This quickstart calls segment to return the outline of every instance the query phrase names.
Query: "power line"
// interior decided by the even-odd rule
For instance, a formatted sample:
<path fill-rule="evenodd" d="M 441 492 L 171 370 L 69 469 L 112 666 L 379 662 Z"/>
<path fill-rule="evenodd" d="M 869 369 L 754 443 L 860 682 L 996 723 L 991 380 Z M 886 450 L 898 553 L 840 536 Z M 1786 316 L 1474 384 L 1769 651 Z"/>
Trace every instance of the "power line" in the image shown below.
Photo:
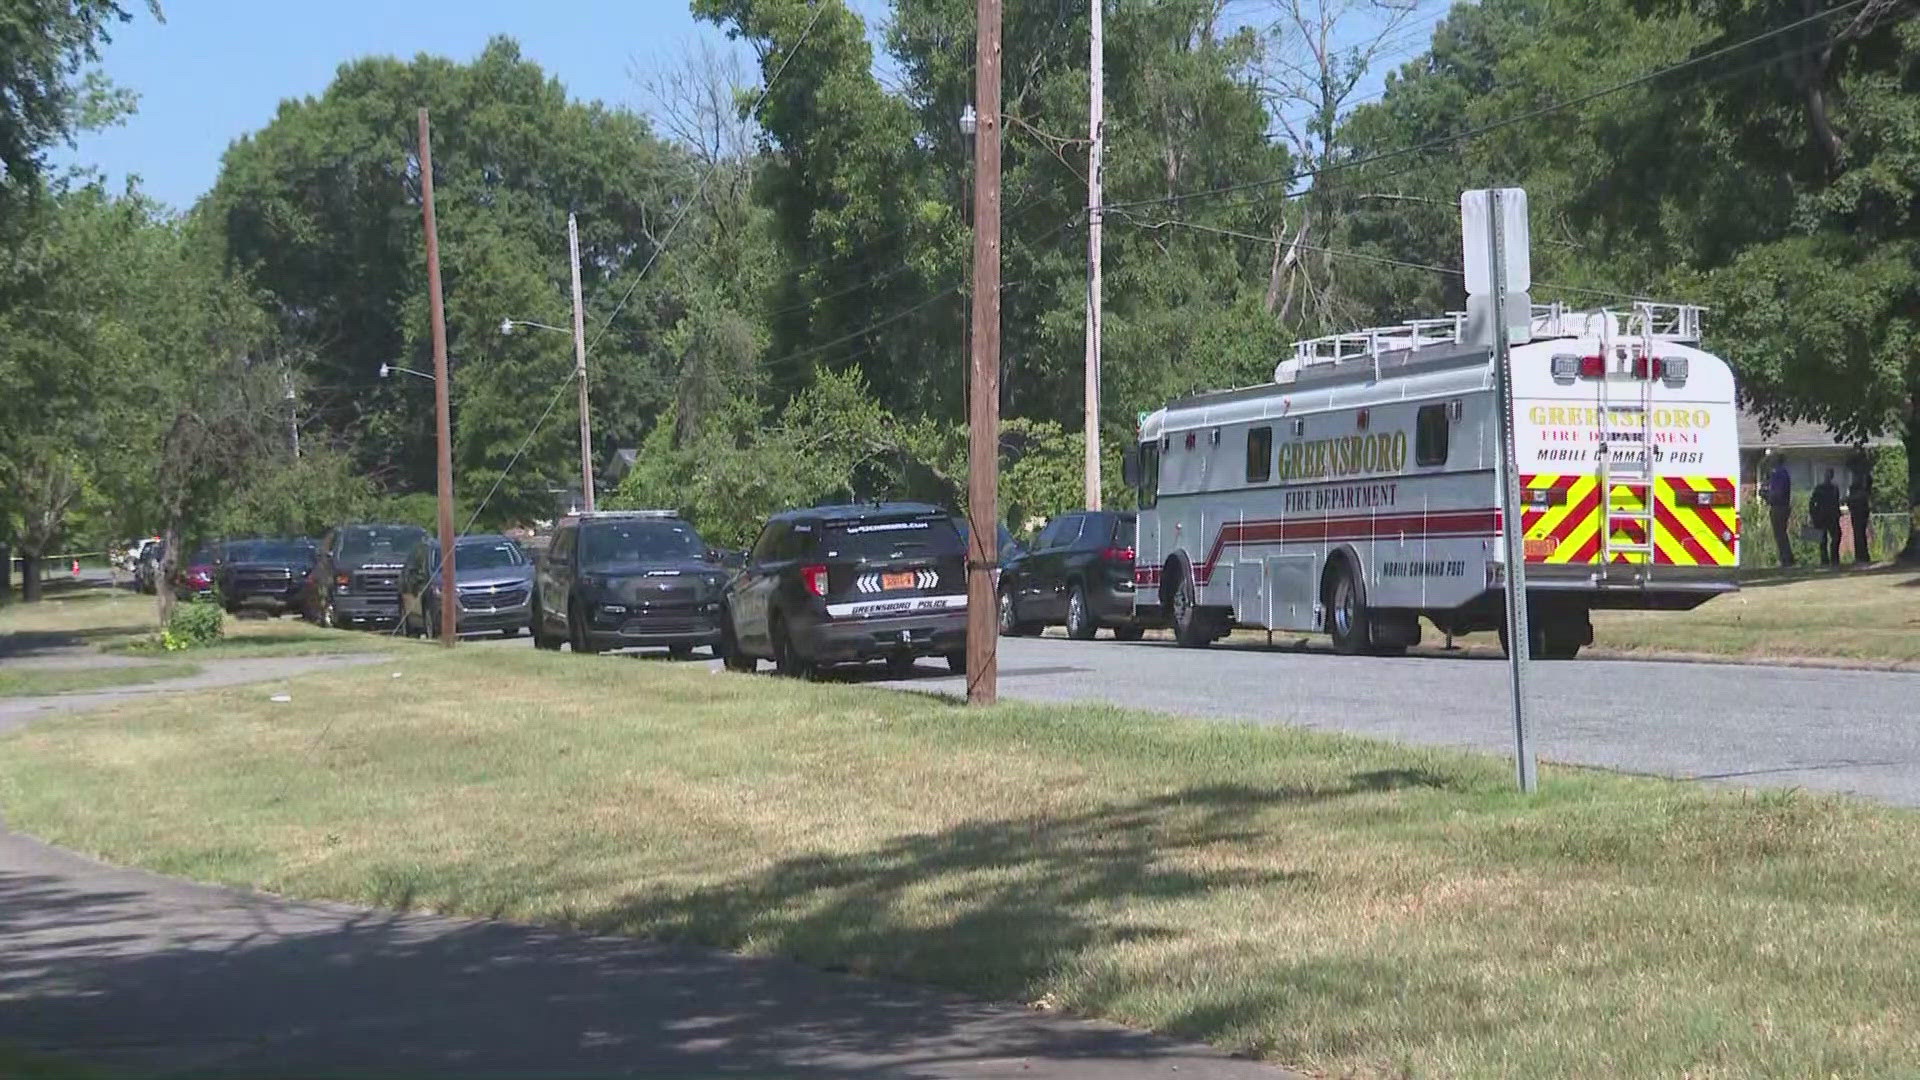
<path fill-rule="evenodd" d="M 1294 247 L 1330 256 L 1407 269 L 1438 273 L 1454 277 L 1464 277 L 1464 271 L 1458 268 L 1417 262 L 1265 236 L 1174 219 L 1158 222 L 1142 222 L 1123 213 L 1122 220 L 1137 227 L 1151 229 L 1178 227 L 1252 241 L 1269 245 Z M 1535 284 L 1541 288 L 1596 296 L 1604 299 L 1631 300 L 1649 299 L 1646 295 L 1559 284 L 1541 281 Z"/>
<path fill-rule="evenodd" d="M 722 162 L 717 159 L 710 166 L 695 189 L 618 302 L 605 318 L 588 345 L 590 351 L 611 327 L 614 320 L 629 301 L 648 271 L 657 261 L 699 200 L 707 185 L 720 168 Z M 800 51 L 818 20 L 830 5 L 824 0 L 814 0 L 814 12 L 793 47 L 788 50 L 773 74 L 769 78 L 747 113 L 756 113 L 768 98 L 773 87 L 795 55 Z"/>
<path fill-rule="evenodd" d="M 1583 94 L 1470 129 L 1438 137 L 1428 142 L 1281 176 L 1174 195 L 1103 205 L 1104 212 L 1117 212 L 1136 207 L 1173 204 L 1242 191 L 1289 185 L 1330 173 L 1436 149 L 1565 110 L 1689 69 L 1745 48 L 1863 6 L 1870 0 L 1850 0 L 1846 3 L 1697 56 Z"/>

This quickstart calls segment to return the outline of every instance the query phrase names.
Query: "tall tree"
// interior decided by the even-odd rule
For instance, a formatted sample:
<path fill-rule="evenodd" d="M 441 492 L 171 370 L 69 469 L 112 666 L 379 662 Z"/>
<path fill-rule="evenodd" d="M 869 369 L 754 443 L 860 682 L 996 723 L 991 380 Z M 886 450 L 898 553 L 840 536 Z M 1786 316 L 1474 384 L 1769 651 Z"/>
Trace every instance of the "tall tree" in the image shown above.
<path fill-rule="evenodd" d="M 661 318 L 674 299 L 637 274 L 659 251 L 692 175 L 686 156 L 657 140 L 642 117 L 624 110 L 574 101 L 507 39 L 494 39 L 471 65 L 425 56 L 413 60 L 367 59 L 344 65 L 323 96 L 284 103 L 272 124 L 232 145 L 205 209 L 221 229 L 230 260 L 266 294 L 282 341 L 309 359 L 303 372 L 318 423 L 350 438 L 359 467 L 395 491 L 432 489 L 431 395 L 416 380 L 378 378 L 383 362 L 425 369 L 429 352 L 415 120 L 418 106 L 431 108 L 455 416 L 456 467 L 463 493 L 477 500 L 504 479 L 489 513 L 536 516 L 550 507 L 547 486 L 577 475 L 573 396 L 563 392 L 573 367 L 570 346 L 562 334 L 500 334 L 501 320 L 509 317 L 565 326 L 569 317 L 566 214 L 579 214 L 597 438 L 606 446 L 631 445 L 672 395 L 671 363 L 660 350 Z M 508 478 L 503 472 L 551 401 L 559 402 Z"/>
<path fill-rule="evenodd" d="M 131 21 L 128 5 L 112 0 L 6 0 L 0 7 L 0 170 L 0 222 L 13 216 L 21 200 L 37 192 L 45 166 L 44 150 L 73 136 L 74 132 L 129 108 L 129 99 L 98 76 L 83 76 L 84 68 L 98 59 L 99 47 L 110 42 L 113 26 Z M 161 16 L 157 0 L 148 0 L 146 6 L 156 19 Z"/>

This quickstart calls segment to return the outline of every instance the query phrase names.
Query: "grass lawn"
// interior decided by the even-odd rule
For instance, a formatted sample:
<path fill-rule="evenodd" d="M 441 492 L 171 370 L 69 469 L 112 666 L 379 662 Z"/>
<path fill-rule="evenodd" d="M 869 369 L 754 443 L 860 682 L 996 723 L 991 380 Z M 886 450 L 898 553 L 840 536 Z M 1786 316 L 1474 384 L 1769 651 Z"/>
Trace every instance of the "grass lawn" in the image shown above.
<path fill-rule="evenodd" d="M 551 923 L 778 955 L 1149 1026 L 1328 1076 L 1697 1076 L 1911 1075 L 1920 1068 L 1920 815 L 1792 791 L 1749 794 L 1549 765 L 1537 798 L 1516 795 L 1503 760 L 1303 732 L 1170 719 L 1103 708 L 1018 705 L 973 712 L 929 696 L 710 673 L 704 665 L 492 649 L 419 649 L 390 665 L 297 681 L 290 706 L 247 690 L 158 699 L 32 725 L 0 742 L 0 809 L 11 826 L 122 864 L 300 896 Z"/>
<path fill-rule="evenodd" d="M 183 677 L 198 673 L 202 669 L 196 664 L 177 662 L 158 662 L 145 664 L 90 669 L 13 667 L 0 668 L 0 697 L 33 696 L 102 689 Z"/>
<path fill-rule="evenodd" d="M 224 639 L 215 644 L 181 653 L 166 653 L 157 645 L 157 603 L 154 598 L 103 585 L 65 592 L 34 604 L 15 603 L 0 607 L 0 657 L 88 644 L 112 653 L 173 659 L 206 659 L 324 654 L 389 649 L 396 643 L 388 634 L 326 630 L 289 615 L 277 618 L 226 616 Z"/>
<path fill-rule="evenodd" d="M 1748 578 L 1739 593 L 1716 598 L 1689 612 L 1597 612 L 1594 616 L 1596 647 L 1631 652 L 1701 653 L 1756 658 L 1805 657 L 1920 662 L 1920 569 L 1773 572 Z"/>

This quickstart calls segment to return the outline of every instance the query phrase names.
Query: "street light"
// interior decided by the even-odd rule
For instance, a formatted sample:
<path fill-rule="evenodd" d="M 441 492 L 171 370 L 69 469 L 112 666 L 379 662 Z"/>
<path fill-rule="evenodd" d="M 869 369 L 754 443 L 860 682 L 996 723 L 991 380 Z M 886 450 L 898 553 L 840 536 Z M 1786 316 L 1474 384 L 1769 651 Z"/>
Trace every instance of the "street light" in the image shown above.
<path fill-rule="evenodd" d="M 384 363 L 378 369 L 381 378 L 388 378 L 395 373 L 402 373 L 433 381 L 435 377 L 431 374 L 399 365 Z"/>
<path fill-rule="evenodd" d="M 515 327 L 522 327 L 542 329 L 562 333 L 572 333 L 566 328 L 528 320 L 518 320 L 510 318 L 503 318 L 499 329 L 502 336 L 510 336 Z"/>

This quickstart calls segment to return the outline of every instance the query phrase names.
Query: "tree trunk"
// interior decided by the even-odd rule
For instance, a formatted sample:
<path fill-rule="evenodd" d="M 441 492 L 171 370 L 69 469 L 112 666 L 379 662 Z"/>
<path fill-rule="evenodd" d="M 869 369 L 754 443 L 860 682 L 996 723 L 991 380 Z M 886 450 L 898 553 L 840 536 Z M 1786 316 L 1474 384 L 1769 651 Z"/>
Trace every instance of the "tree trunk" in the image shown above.
<path fill-rule="evenodd" d="M 1899 553 L 1898 560 L 1908 563 L 1920 563 L 1920 392 L 1910 399 L 1903 441 L 1907 464 L 1907 487 L 1908 533 L 1905 545 Z"/>
<path fill-rule="evenodd" d="M 179 544 L 180 535 L 177 525 L 170 523 L 163 533 L 163 554 L 156 572 L 155 593 L 158 609 L 159 627 L 167 628 L 176 600 L 173 587 L 173 576 L 180 559 Z"/>
<path fill-rule="evenodd" d="M 28 603 L 39 602 L 42 598 L 41 580 L 42 576 L 42 552 L 35 549 L 23 549 L 21 554 L 22 562 L 22 601 Z"/>

